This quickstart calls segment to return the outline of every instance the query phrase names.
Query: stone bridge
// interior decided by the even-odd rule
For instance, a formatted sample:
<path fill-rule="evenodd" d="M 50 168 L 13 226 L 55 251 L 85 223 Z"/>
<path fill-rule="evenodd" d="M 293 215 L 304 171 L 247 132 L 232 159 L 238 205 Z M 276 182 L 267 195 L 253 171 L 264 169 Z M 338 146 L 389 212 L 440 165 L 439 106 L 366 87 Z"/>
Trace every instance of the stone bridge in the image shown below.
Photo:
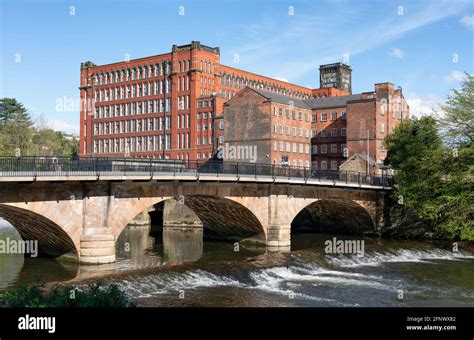
<path fill-rule="evenodd" d="M 225 179 L 216 175 L 192 179 L 179 177 L 155 179 L 128 178 L 124 176 L 113 178 L 83 178 L 63 177 L 39 179 L 23 178 L 0 178 L 0 216 L 10 222 L 19 232 L 23 239 L 38 240 L 41 255 L 54 257 L 75 253 L 81 263 L 110 263 L 115 261 L 115 243 L 124 228 L 136 217 L 151 210 L 160 202 L 167 202 L 164 217 L 164 225 L 180 225 L 184 228 L 209 228 L 229 239 L 240 240 L 251 238 L 273 248 L 290 246 L 292 229 L 328 231 L 336 231 L 339 227 L 357 234 L 378 233 L 384 225 L 384 197 L 387 192 L 387 187 L 318 181 L 313 183 L 307 180 L 295 181 L 289 178 L 280 181 L 256 178 L 245 180 L 241 178 Z"/>

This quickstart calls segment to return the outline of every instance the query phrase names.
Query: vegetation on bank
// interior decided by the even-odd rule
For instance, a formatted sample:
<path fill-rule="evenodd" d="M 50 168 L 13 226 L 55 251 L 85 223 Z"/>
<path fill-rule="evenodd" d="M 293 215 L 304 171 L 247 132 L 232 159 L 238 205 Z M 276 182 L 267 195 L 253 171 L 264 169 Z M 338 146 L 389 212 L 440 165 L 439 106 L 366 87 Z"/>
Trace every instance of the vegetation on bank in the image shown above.
<path fill-rule="evenodd" d="M 50 128 L 44 116 L 40 116 L 35 125 L 28 111 L 23 104 L 19 102 L 14 98 L 0 98 L 0 156 L 13 156 L 18 155 L 17 149 L 22 156 L 32 155 L 45 156 L 64 156 L 69 157 L 77 155 L 78 146 L 78 142 L 74 140 L 69 140 L 61 133 Z"/>
<path fill-rule="evenodd" d="M 474 241 L 474 149 L 473 145 L 474 129 L 474 76 L 467 74 L 460 90 L 453 90 L 442 107 L 444 114 L 440 117 L 426 116 L 403 122 L 386 139 L 386 145 L 389 151 L 385 163 L 394 169 L 396 186 L 391 196 L 391 227 L 387 229 L 386 236 L 414 238 L 424 238 L 429 237 L 447 239 Z"/>
<path fill-rule="evenodd" d="M 76 288 L 68 286 L 56 286 L 47 292 L 42 285 L 31 285 L 33 286 L 22 285 L 13 290 L 7 291 L 0 295 L 0 307 L 17 307 L 21 308 L 28 307 L 134 307 L 137 305 L 133 302 L 114 284 L 103 286 L 99 283 L 92 283 L 84 290 L 80 290 Z"/>

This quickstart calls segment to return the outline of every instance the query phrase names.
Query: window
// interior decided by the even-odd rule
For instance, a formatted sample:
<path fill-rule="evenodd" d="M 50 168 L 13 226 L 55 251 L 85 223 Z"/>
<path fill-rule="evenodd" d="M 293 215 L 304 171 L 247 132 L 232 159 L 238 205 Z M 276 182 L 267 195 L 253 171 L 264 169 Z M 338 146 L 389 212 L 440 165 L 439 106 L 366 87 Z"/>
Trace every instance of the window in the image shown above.
<path fill-rule="evenodd" d="M 282 117 L 283 117 L 283 109 L 281 108 L 279 108 L 279 116 Z"/>
<path fill-rule="evenodd" d="M 283 152 L 284 150 L 284 142 L 282 141 L 279 142 L 280 145 L 279 150 Z"/>
<path fill-rule="evenodd" d="M 337 135 L 337 129 L 336 128 L 332 128 L 331 131 L 331 137 L 336 137 Z"/>
<path fill-rule="evenodd" d="M 322 113 L 321 116 L 321 120 L 319 121 L 323 122 L 327 121 L 327 113 Z"/>
<path fill-rule="evenodd" d="M 320 148 L 321 154 L 327 154 L 327 145 L 322 144 Z"/>
<path fill-rule="evenodd" d="M 277 146 L 278 148 L 277 141 L 274 141 L 274 145 L 273 150 L 276 151 L 277 151 Z"/>
<path fill-rule="evenodd" d="M 318 114 L 314 113 L 312 115 L 312 122 L 317 122 L 317 115 Z"/>
<path fill-rule="evenodd" d="M 294 137 L 295 135 L 296 137 L 297 133 L 296 127 L 294 127 L 292 128 L 293 134 Z"/>
<path fill-rule="evenodd" d="M 292 152 L 296 153 L 297 151 L 297 145 L 298 144 L 294 143 L 292 145 Z"/>
<path fill-rule="evenodd" d="M 381 151 L 385 151 L 385 143 L 383 140 L 380 145 L 380 149 Z"/>
<path fill-rule="evenodd" d="M 312 161 L 312 169 L 314 170 L 318 170 L 318 164 L 315 160 L 313 163 Z"/>
<path fill-rule="evenodd" d="M 276 116 L 276 107 L 273 107 L 273 115 Z"/>
<path fill-rule="evenodd" d="M 340 149 L 341 147 L 341 153 L 342 153 L 344 157 L 347 157 L 347 153 L 346 155 L 347 151 L 346 144 L 341 144 Z"/>
<path fill-rule="evenodd" d="M 385 133 L 384 123 L 381 123 L 380 125 L 380 129 L 381 133 Z"/>
<path fill-rule="evenodd" d="M 290 127 L 288 126 L 286 126 L 286 134 L 289 135 L 290 135 Z"/>
<path fill-rule="evenodd" d="M 337 144 L 331 144 L 331 153 L 337 153 Z"/>
<path fill-rule="evenodd" d="M 291 143 L 287 142 L 286 143 L 286 152 L 291 152 Z"/>
<path fill-rule="evenodd" d="M 331 161 L 331 170 L 332 170 L 336 171 L 337 169 L 337 161 Z"/>
<path fill-rule="evenodd" d="M 300 137 L 303 137 L 303 129 L 301 128 L 299 128 L 298 131 Z"/>
<path fill-rule="evenodd" d="M 321 170 L 327 170 L 327 162 L 325 161 L 321 161 Z"/>
<path fill-rule="evenodd" d="M 327 137 L 327 130 L 323 130 L 325 129 L 321 130 L 321 137 L 323 138 Z"/>
<path fill-rule="evenodd" d="M 303 144 L 299 144 L 298 148 L 298 152 L 301 153 L 303 153 Z"/>
<path fill-rule="evenodd" d="M 332 112 L 331 119 L 331 121 L 333 121 L 337 120 L 337 112 Z"/>
<path fill-rule="evenodd" d="M 284 132 L 283 125 L 279 125 L 279 130 L 280 134 L 283 134 Z"/>
<path fill-rule="evenodd" d="M 220 144 L 224 143 L 224 136 L 219 136 L 219 142 Z"/>
<path fill-rule="evenodd" d="M 346 128 L 341 128 L 341 136 L 346 136 L 347 131 Z"/>
<path fill-rule="evenodd" d="M 318 146 L 316 145 L 312 145 L 312 154 L 317 154 L 318 152 Z"/>
<path fill-rule="evenodd" d="M 317 132 L 316 130 L 311 130 L 311 136 L 312 138 L 316 136 Z"/>

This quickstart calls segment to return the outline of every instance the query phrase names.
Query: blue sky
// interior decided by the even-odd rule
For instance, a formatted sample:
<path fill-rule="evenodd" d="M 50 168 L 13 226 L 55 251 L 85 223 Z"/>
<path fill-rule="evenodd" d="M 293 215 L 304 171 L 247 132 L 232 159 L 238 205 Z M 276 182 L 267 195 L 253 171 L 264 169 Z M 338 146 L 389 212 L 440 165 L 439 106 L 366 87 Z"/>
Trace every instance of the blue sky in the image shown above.
<path fill-rule="evenodd" d="M 297 84 L 314 88 L 319 86 L 319 64 L 341 61 L 348 56 L 348 62 L 353 68 L 353 92 L 371 91 L 377 82 L 389 81 L 402 88 L 415 114 L 430 112 L 432 107 L 443 101 L 449 89 L 457 87 L 464 71 L 474 74 L 474 1 L 423 1 L 341 0 L 313 1 L 245 1 L 77 1 L 43 1 L 1 0 L 0 11 L 0 97 L 14 97 L 24 103 L 35 118 L 42 113 L 54 128 L 69 132 L 78 132 L 79 115 L 78 108 L 58 109 L 57 104 L 65 98 L 71 102 L 78 99 L 80 63 L 87 60 L 100 64 L 122 61 L 127 53 L 132 59 L 157 54 L 169 52 L 173 44 L 185 44 L 198 39 L 205 45 L 221 47 L 221 63 L 253 72 L 290 81 Z M 180 6 L 184 6 L 184 15 L 180 15 Z M 234 61 L 237 53 L 239 62 Z"/>

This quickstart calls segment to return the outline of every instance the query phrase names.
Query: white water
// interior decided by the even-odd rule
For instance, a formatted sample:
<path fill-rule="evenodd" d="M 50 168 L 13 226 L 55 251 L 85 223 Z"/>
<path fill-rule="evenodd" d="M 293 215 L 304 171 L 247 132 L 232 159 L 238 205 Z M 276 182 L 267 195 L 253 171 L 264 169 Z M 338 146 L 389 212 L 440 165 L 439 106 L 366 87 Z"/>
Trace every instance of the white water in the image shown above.
<path fill-rule="evenodd" d="M 162 295 L 203 288 L 214 288 L 219 289 L 225 287 L 257 291 L 267 294 L 273 294 L 283 299 L 288 299 L 312 301 L 317 305 L 344 306 L 359 306 L 358 297 L 341 299 L 327 294 L 327 289 L 333 290 L 337 288 L 344 292 L 362 289 L 369 298 L 373 292 L 379 291 L 379 296 L 386 296 L 394 300 L 398 289 L 402 289 L 411 293 L 421 295 L 426 292 L 448 293 L 445 287 L 441 289 L 434 287 L 420 285 L 395 275 L 379 274 L 376 268 L 389 263 L 399 263 L 406 262 L 423 264 L 429 261 L 470 261 L 474 258 L 471 254 L 463 252 L 454 253 L 440 249 L 422 250 L 401 249 L 393 251 L 381 251 L 366 252 L 365 257 L 351 256 L 334 256 L 322 255 L 326 265 L 290 256 L 291 265 L 287 266 L 278 265 L 265 268 L 249 268 L 246 274 L 238 278 L 222 269 L 218 273 L 208 270 L 190 270 L 180 273 L 162 273 L 145 276 L 136 276 L 116 283 L 133 298 L 157 297 Z M 459 291 L 459 295 L 470 300 L 474 297 L 474 292 Z M 370 273 L 362 269 L 363 265 L 371 268 Z"/>

